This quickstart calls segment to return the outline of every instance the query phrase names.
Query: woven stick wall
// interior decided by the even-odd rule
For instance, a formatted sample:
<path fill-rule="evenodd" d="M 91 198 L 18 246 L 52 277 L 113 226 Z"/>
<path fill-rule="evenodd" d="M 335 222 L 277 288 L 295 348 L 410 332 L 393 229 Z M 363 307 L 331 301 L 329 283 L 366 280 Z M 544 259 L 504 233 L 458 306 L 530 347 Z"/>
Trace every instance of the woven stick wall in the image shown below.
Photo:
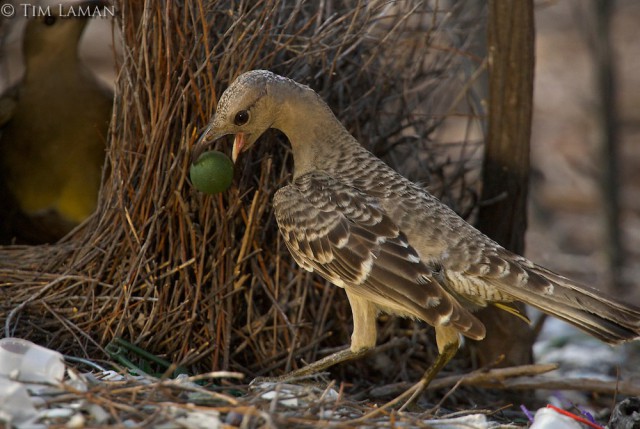
<path fill-rule="evenodd" d="M 103 347 L 118 335 L 148 350 L 201 370 L 229 368 L 252 374 L 281 372 L 298 364 L 301 358 L 312 362 L 320 348 L 348 344 L 351 327 L 350 312 L 342 291 L 297 268 L 279 239 L 270 203 L 273 191 L 287 181 L 292 162 L 284 139 L 274 131 L 238 161 L 233 187 L 223 194 L 208 197 L 195 191 L 187 181 L 191 146 L 214 111 L 217 98 L 235 76 L 252 68 L 267 68 L 314 87 L 359 140 L 411 178 L 447 186 L 443 198 L 465 212 L 473 205 L 480 144 L 466 132 L 478 122 L 480 101 L 471 79 L 483 61 L 470 54 L 483 9 L 457 1 L 448 9 L 437 9 L 439 2 L 334 1 L 318 2 L 288 2 L 283 0 L 227 1 L 210 2 L 122 2 L 119 6 L 125 53 L 118 82 L 99 204 L 94 216 L 56 245 L 31 247 L 9 246 L 0 249 L 0 315 L 5 335 L 24 337 L 70 354 L 104 359 Z M 462 128 L 461 138 L 438 145 L 432 138 L 452 116 Z M 229 153 L 231 145 L 223 141 L 217 149 Z M 382 339 L 394 334 L 388 321 Z"/>

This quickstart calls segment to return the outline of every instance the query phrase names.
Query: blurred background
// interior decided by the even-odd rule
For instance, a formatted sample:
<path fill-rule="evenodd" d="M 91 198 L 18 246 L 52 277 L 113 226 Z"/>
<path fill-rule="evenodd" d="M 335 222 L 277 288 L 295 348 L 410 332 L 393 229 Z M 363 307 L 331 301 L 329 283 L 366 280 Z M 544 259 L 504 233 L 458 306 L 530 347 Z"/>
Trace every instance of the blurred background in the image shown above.
<path fill-rule="evenodd" d="M 111 117 L 116 67 L 115 35 L 107 2 L 92 0 L 80 2 L 4 2 L 0 32 L 0 198 L 3 202 L 0 212 L 0 244 L 30 244 L 53 243 L 61 238 L 95 211 L 105 156 L 107 130 Z M 81 10 L 90 12 L 103 11 L 104 17 L 77 16 Z"/>
<path fill-rule="evenodd" d="M 594 38 L 602 42 L 604 36 L 597 33 L 597 18 L 606 19 L 601 12 L 594 18 L 598 2 L 574 0 L 536 2 L 536 67 L 531 152 L 532 174 L 530 186 L 530 211 L 526 251 L 528 257 L 541 264 L 601 289 L 609 289 L 613 294 L 636 303 L 640 302 L 640 154 L 640 76 L 639 72 L 640 42 L 636 34 L 640 13 L 640 3 L 630 0 L 611 1 L 610 42 L 614 81 L 614 107 L 605 107 L 616 114 L 617 138 L 614 144 L 617 148 L 619 195 L 619 249 L 622 259 L 619 267 L 611 266 L 608 251 L 610 238 L 606 217 L 606 207 L 611 204 L 611 194 L 601 186 L 604 171 L 601 134 L 601 97 L 598 88 L 598 66 L 594 52 Z"/>

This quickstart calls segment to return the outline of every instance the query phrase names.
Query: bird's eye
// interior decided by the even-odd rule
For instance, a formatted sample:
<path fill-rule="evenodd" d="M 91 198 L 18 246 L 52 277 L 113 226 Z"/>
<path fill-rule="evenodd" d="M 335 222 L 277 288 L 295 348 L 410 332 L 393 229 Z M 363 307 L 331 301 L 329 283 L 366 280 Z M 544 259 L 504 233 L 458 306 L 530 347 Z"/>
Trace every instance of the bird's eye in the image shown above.
<path fill-rule="evenodd" d="M 234 122 L 235 125 L 239 126 L 243 125 L 247 123 L 249 119 L 249 112 L 246 110 L 241 110 L 235 115 Z"/>
<path fill-rule="evenodd" d="M 44 16 L 44 24 L 48 26 L 51 26 L 55 24 L 56 20 L 56 16 L 50 15 L 50 14 Z"/>

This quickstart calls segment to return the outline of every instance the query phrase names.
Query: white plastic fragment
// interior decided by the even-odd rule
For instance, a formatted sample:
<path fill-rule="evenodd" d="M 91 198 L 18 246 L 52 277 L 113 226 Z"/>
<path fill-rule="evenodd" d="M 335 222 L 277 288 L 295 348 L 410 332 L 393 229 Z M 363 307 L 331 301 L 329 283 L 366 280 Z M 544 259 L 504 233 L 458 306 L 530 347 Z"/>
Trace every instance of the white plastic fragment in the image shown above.
<path fill-rule="evenodd" d="M 24 384 L 1 377 L 0 378 L 0 421 L 9 422 L 13 424 L 24 422 L 31 419 L 37 415 L 37 411 L 33 404 Z"/>
<path fill-rule="evenodd" d="M 332 386 L 325 389 L 320 389 L 314 386 L 283 383 L 263 382 L 250 385 L 252 390 L 261 390 L 260 398 L 268 400 L 276 400 L 278 403 L 288 407 L 296 407 L 319 399 L 323 401 L 330 402 L 337 400 L 340 397 L 338 393 Z"/>
<path fill-rule="evenodd" d="M 488 429 L 495 426 L 494 424 L 489 422 L 484 414 L 474 414 L 455 418 L 435 419 L 426 420 L 423 422 L 431 427 L 439 429 L 466 429 L 470 428 L 479 429 Z"/>
<path fill-rule="evenodd" d="M 39 417 L 46 419 L 69 419 L 77 412 L 69 406 L 65 408 L 62 407 L 43 410 L 40 413 Z"/>
<path fill-rule="evenodd" d="M 535 414 L 533 423 L 530 427 L 530 429 L 581 429 L 582 427 L 577 421 L 569 417 L 559 413 L 550 408 L 540 408 Z"/>
<path fill-rule="evenodd" d="M 80 413 L 77 413 L 70 417 L 65 426 L 69 428 L 81 428 L 85 427 L 86 420 L 84 416 Z"/>
<path fill-rule="evenodd" d="M 110 417 L 109 413 L 101 406 L 96 404 L 89 404 L 88 410 L 94 422 L 99 425 L 106 423 Z"/>
<path fill-rule="evenodd" d="M 63 383 L 68 387 L 70 387 L 78 391 L 83 392 L 88 392 L 88 386 L 86 378 L 81 374 L 70 368 L 68 368 L 67 371 L 68 379 Z"/>
<path fill-rule="evenodd" d="M 297 407 L 299 404 L 298 398 L 295 396 L 294 392 L 288 389 L 284 388 L 280 390 L 272 390 L 265 392 L 260 395 L 262 399 L 270 400 L 277 399 L 278 403 L 285 406 L 290 407 Z"/>
<path fill-rule="evenodd" d="M 172 415 L 172 421 L 154 426 L 158 429 L 190 428 L 191 429 L 217 429 L 223 426 L 220 417 L 220 413 L 216 410 L 204 410 L 186 409 L 179 407 L 169 406 L 166 410 L 171 417 Z"/>
<path fill-rule="evenodd" d="M 16 338 L 4 338 L 0 340 L 0 375 L 23 382 L 47 383 L 56 384 L 62 381 L 65 373 L 65 368 L 62 355 L 57 352 L 35 344 L 27 340 Z"/>

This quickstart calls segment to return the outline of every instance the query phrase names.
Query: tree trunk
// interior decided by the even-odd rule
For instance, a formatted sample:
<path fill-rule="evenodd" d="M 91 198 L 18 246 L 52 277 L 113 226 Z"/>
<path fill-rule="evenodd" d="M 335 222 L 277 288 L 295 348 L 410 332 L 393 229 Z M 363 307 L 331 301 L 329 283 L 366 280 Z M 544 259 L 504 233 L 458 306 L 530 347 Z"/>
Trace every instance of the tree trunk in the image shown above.
<path fill-rule="evenodd" d="M 526 219 L 534 66 L 534 25 L 533 2 L 529 0 L 492 0 L 489 4 L 488 33 L 489 79 L 489 116 L 488 133 L 483 168 L 483 189 L 478 220 L 479 229 L 511 251 L 521 254 L 524 250 L 524 237 L 526 229 Z M 493 364 L 498 361 L 500 365 L 511 365 L 529 363 L 531 359 L 532 332 L 528 326 L 507 313 L 492 307 L 477 314 L 487 327 L 487 337 L 478 347 L 477 354 L 480 365 Z"/>

